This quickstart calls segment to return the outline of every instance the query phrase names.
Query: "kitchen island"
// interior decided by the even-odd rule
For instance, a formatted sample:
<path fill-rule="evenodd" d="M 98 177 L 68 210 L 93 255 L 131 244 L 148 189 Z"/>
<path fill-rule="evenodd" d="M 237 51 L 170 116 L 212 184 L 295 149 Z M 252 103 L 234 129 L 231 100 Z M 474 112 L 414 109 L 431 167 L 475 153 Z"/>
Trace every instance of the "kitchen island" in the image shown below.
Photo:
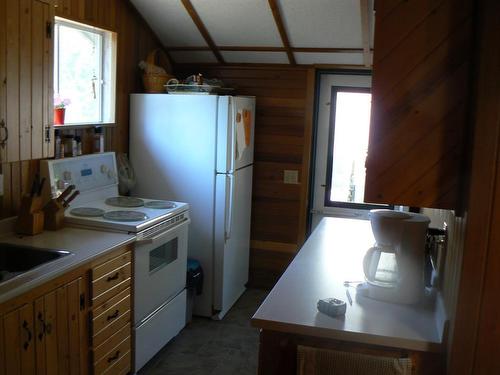
<path fill-rule="evenodd" d="M 395 358 L 410 358 L 417 373 L 441 373 L 443 360 L 443 324 L 432 303 L 428 302 L 417 305 L 401 305 L 383 302 L 356 295 L 356 288 L 352 286 L 345 287 L 343 282 L 364 280 L 362 261 L 364 254 L 374 241 L 369 221 L 337 218 L 324 218 L 312 234 L 253 317 L 252 325 L 261 329 L 259 357 L 259 374 L 295 374 L 297 365 L 297 345 L 303 345 L 313 347 Z M 317 310 L 317 300 L 332 297 L 341 299 L 347 302 L 346 316 L 330 317 Z M 347 295 L 351 296 L 352 305 Z"/>

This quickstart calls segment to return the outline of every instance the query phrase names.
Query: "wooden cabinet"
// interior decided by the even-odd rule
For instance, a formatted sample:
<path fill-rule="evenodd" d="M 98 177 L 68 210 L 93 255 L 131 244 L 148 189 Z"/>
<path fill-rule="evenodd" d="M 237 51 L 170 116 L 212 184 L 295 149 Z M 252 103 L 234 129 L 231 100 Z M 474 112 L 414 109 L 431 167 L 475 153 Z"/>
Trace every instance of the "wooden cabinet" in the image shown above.
<path fill-rule="evenodd" d="M 35 334 L 37 366 L 37 374 L 78 374 L 85 373 L 85 363 L 83 359 L 87 350 L 87 344 L 85 340 L 86 318 L 84 283 L 81 277 L 54 290 L 36 299 L 34 304 Z"/>
<path fill-rule="evenodd" d="M 376 5 L 376 16 L 372 92 L 372 115 L 366 173 L 365 201 L 372 203 L 387 203 L 421 207 L 457 209 L 465 179 L 464 164 L 465 145 L 469 107 L 473 27 L 473 0 L 427 2 L 413 0 L 397 2 L 386 0 L 377 0 Z"/>
<path fill-rule="evenodd" d="M 98 258 L 92 262 L 85 264 L 18 297 L 0 304 L 0 375 L 33 374 L 57 374 L 64 375 L 93 373 L 97 374 L 106 373 L 126 374 L 131 370 L 132 364 L 132 282 L 132 256 L 130 247 L 121 247 Z"/>
<path fill-rule="evenodd" d="M 132 358 L 132 337 L 131 333 L 133 316 L 132 311 L 132 297 L 131 293 L 132 287 L 132 255 L 129 249 L 125 248 L 109 254 L 107 257 L 94 262 L 90 272 L 91 284 L 91 309 L 90 313 L 91 327 L 91 355 L 94 374 L 100 374 L 106 371 L 118 374 L 126 373 L 131 370 Z"/>
<path fill-rule="evenodd" d="M 263 329 L 260 333 L 258 375 L 286 375 L 307 374 L 326 373 L 320 364 L 328 358 L 328 352 L 333 351 L 340 354 L 345 362 L 334 369 L 330 368 L 328 373 L 345 373 L 342 369 L 342 365 L 352 370 L 352 356 L 361 355 L 373 356 L 370 362 L 372 367 L 378 358 L 384 363 L 384 359 L 405 359 L 410 361 L 412 366 L 411 375 L 441 375 L 445 373 L 445 358 L 444 354 L 417 351 L 356 343 L 325 338 L 294 334 Z M 299 358 L 298 346 L 305 346 L 313 350 L 318 349 L 318 355 L 314 358 Z M 364 374 L 370 373 L 364 365 L 359 364 L 356 370 L 351 373 Z M 379 363 L 379 368 L 374 373 L 381 374 L 380 367 L 385 368 Z"/>
<path fill-rule="evenodd" d="M 3 350 L 3 355 L 0 362 L 0 374 L 12 375 L 21 374 L 34 374 L 36 369 L 35 358 L 35 342 L 33 308 L 33 304 L 26 304 L 0 317 L 1 326 L 0 329 L 0 340 L 1 338 L 0 350 Z"/>
<path fill-rule="evenodd" d="M 53 44 L 52 36 L 54 15 L 54 9 L 52 0 L 0 0 L 0 162 L 7 162 L 53 157 L 53 131 L 52 127 L 53 117 Z"/>
<path fill-rule="evenodd" d="M 0 339 L 0 355 L 3 359 L 0 363 L 0 374 L 79 374 L 86 373 L 85 358 L 86 346 L 85 337 L 86 324 L 85 297 L 85 290 L 82 278 L 78 278 L 55 289 L 1 316 Z"/>

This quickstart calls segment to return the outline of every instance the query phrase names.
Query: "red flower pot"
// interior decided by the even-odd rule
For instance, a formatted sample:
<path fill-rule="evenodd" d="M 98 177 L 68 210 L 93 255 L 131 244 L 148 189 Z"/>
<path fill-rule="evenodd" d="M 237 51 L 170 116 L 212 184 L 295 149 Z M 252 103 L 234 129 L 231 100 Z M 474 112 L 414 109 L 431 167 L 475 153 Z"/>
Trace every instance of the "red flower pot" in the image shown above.
<path fill-rule="evenodd" d="M 65 112 L 65 108 L 55 108 L 54 111 L 54 125 L 62 125 L 64 124 Z"/>

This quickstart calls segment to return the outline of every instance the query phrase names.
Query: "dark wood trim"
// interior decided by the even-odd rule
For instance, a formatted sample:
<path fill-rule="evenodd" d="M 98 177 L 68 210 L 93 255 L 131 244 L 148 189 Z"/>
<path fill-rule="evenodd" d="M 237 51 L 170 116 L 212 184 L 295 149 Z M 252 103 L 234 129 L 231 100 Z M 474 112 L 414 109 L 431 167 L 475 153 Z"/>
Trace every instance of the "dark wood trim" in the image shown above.
<path fill-rule="evenodd" d="M 296 65 L 295 58 L 291 49 L 289 41 L 284 25 L 278 5 L 276 0 L 268 0 L 269 5 L 273 14 L 274 19 L 279 32 L 281 37 L 282 42 L 285 48 L 290 64 Z"/>
<path fill-rule="evenodd" d="M 498 373 L 498 360 L 500 341 L 498 333 L 500 304 L 497 297 L 500 280 L 498 269 L 500 262 L 499 214 L 500 198 L 500 172 L 499 168 L 500 152 L 500 88 L 498 81 L 500 74 L 500 50 L 487 48 L 497 42 L 500 37 L 498 22 L 500 15 L 500 3 L 496 0 L 482 0 L 477 2 L 479 9 L 476 25 L 479 29 L 475 39 L 477 56 L 473 106 L 474 114 L 471 125 L 474 131 L 473 140 L 470 185 L 468 192 L 467 223 L 459 291 L 453 337 L 450 352 L 449 374 L 489 374 Z"/>
<path fill-rule="evenodd" d="M 216 57 L 219 63 L 224 64 L 225 62 L 218 48 L 214 42 L 204 24 L 195 9 L 190 0 L 180 0 L 201 34 L 213 53 Z"/>
<path fill-rule="evenodd" d="M 301 187 L 300 204 L 300 211 L 297 244 L 300 247 L 306 241 L 309 200 L 310 180 L 311 159 L 313 143 L 312 144 L 313 130 L 314 106 L 316 82 L 316 70 L 313 68 L 308 69 L 307 78 L 306 109 L 305 116 L 304 139 L 304 145 L 302 159 Z"/>
<path fill-rule="evenodd" d="M 360 0 L 361 20 L 362 39 L 363 51 L 363 59 L 365 67 L 370 67 L 372 64 L 371 54 L 370 47 L 370 40 L 369 15 L 369 0 Z"/>

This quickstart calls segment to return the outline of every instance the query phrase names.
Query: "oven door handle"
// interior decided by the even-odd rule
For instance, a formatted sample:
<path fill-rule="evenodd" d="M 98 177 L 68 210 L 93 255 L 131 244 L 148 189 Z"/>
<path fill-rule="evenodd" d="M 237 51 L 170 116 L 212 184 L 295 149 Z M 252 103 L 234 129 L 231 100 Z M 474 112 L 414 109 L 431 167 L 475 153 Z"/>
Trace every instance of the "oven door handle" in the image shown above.
<path fill-rule="evenodd" d="M 160 233 L 153 237 L 136 240 L 135 244 L 139 246 L 152 244 L 160 240 L 164 237 L 169 234 L 174 230 L 178 229 L 181 226 L 187 225 L 192 221 L 188 218 L 179 224 L 173 227 L 172 227 L 166 231 Z"/>

